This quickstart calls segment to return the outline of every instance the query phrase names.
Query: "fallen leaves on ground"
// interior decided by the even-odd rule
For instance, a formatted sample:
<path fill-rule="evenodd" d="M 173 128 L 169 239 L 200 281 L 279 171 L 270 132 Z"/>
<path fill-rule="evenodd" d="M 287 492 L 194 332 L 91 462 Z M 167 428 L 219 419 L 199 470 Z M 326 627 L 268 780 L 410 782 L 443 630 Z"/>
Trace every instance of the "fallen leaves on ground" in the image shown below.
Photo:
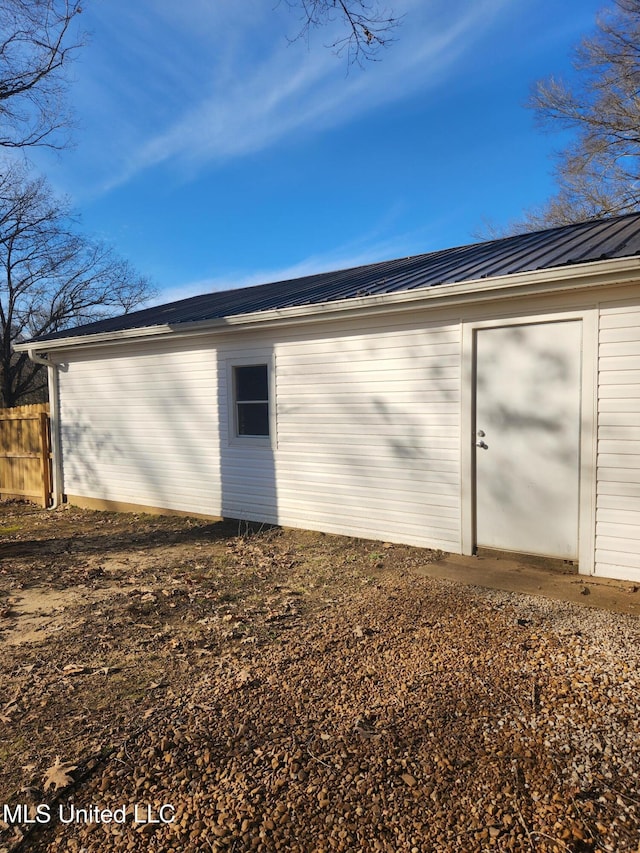
<path fill-rule="evenodd" d="M 114 825 L 55 824 L 29 832 L 19 851 L 176 851 L 215 851 L 389 853 L 516 851 L 636 851 L 640 829 L 640 631 L 637 619 L 509 593 L 497 593 L 411 574 L 412 569 L 440 556 L 424 550 L 296 531 L 242 529 L 195 520 L 112 515 L 69 510 L 52 513 L 9 507 L 10 549 L 0 560 L 0 600 L 31 584 L 65 590 L 82 589 L 95 599 L 66 603 L 64 617 L 44 639 L 1 648 L 0 678 L 12 703 L 4 706 L 0 801 L 35 803 L 71 792 L 78 808 L 148 805 L 154 817 L 164 802 L 175 806 L 175 822 Z M 0 845 L 11 843 L 15 826 L 0 837 Z M 0 622 L 0 645 L 12 620 Z M 60 759 L 71 751 L 77 764 Z"/>
<path fill-rule="evenodd" d="M 46 771 L 43 778 L 43 786 L 45 791 L 53 787 L 54 790 L 64 788 L 73 782 L 73 776 L 70 774 L 78 767 L 70 762 L 61 762 L 60 756 L 56 756 L 55 762 Z"/>

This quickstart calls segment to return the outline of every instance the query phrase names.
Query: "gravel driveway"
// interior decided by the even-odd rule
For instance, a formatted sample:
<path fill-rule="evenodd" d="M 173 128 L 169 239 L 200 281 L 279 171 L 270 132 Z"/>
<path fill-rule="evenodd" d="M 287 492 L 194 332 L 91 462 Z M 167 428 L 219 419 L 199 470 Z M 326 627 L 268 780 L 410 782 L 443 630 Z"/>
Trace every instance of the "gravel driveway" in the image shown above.
<path fill-rule="evenodd" d="M 639 619 L 531 596 L 482 590 L 440 579 L 416 576 L 412 570 L 429 553 L 325 536 L 305 539 L 291 531 L 270 531 L 239 540 L 213 541 L 195 532 L 189 547 L 198 547 L 201 568 L 218 547 L 243 555 L 227 566 L 247 578 L 263 574 L 278 602 L 257 603 L 219 594 L 207 614 L 196 612 L 203 631 L 220 630 L 216 644 L 174 645 L 173 656 L 184 653 L 184 666 L 176 675 L 167 667 L 168 690 L 146 677 L 142 652 L 137 677 L 144 688 L 128 711 L 128 731 L 111 724 L 111 736 L 101 729 L 102 755 L 56 734 L 57 764 L 43 739 L 30 772 L 43 782 L 4 792 L 10 802 L 46 803 L 51 820 L 20 839 L 12 825 L 0 837 L 0 848 L 34 851 L 253 851 L 412 851 L 638 851 L 640 847 L 640 629 Z M 12 672 L 43 653 L 47 645 L 31 643 L 12 652 Z M 145 593 L 162 598 L 160 565 L 172 567 L 169 541 L 152 569 L 159 588 Z M 56 704 L 60 730 L 73 733 L 76 706 Z M 1 736 L 18 737 L 21 720 L 10 715 Z M 27 760 L 28 747 L 15 747 L 15 760 Z M 269 561 L 279 566 L 277 579 L 269 575 Z M 150 625 L 157 616 L 151 607 L 143 618 Z M 306 559 L 290 558 L 305 545 Z M 109 640 L 107 621 L 98 627 Z"/>

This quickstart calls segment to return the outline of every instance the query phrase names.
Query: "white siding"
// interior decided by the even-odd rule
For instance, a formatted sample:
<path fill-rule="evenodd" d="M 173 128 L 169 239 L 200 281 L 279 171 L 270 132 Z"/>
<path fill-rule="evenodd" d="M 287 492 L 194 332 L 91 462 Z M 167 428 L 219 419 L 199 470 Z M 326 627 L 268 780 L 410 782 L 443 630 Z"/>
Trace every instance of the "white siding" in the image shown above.
<path fill-rule="evenodd" d="M 318 332 L 289 332 L 270 339 L 266 334 L 236 333 L 214 343 L 117 346 L 88 357 L 78 353 L 61 371 L 60 384 L 65 491 L 72 495 L 233 517 L 454 550 L 460 550 L 460 324 L 394 323 L 382 317 L 377 323 L 361 321 L 356 327 L 338 326 Z M 268 361 L 273 366 L 277 429 L 272 444 L 240 440 L 230 434 L 230 368 L 236 360 Z"/>
<path fill-rule="evenodd" d="M 285 525 L 455 550 L 460 549 L 460 332 L 458 324 L 434 327 L 400 326 L 390 329 L 388 325 L 361 325 L 357 330 L 326 330 L 320 335 L 279 339 L 270 350 L 255 349 L 256 359 L 270 353 L 276 367 L 277 435 L 272 448 L 230 446 L 225 434 L 227 394 L 221 394 L 222 472 L 223 514 L 265 520 Z M 234 353 L 221 346 L 220 357 L 233 361 Z M 254 351 L 243 349 L 243 357 Z"/>
<path fill-rule="evenodd" d="M 216 358 L 214 349 L 173 344 L 153 348 L 113 347 L 91 357 L 70 359 L 59 371 L 64 479 L 64 490 L 71 495 L 210 514 L 220 513 L 219 438 L 217 426 Z"/>
<path fill-rule="evenodd" d="M 461 428 L 468 434 L 472 423 L 461 425 L 461 409 L 471 411 L 469 388 L 462 389 L 461 321 L 448 319 L 438 324 L 425 311 L 406 320 L 391 316 L 254 333 L 238 330 L 217 338 L 115 346 L 85 353 L 81 349 L 66 356 L 60 371 L 64 488 L 67 494 L 240 518 L 461 551 L 461 494 L 469 504 L 472 483 L 461 484 Z M 592 500 L 580 519 L 584 535 L 595 543 L 595 574 L 640 580 L 640 307 L 611 303 L 600 305 L 598 353 L 598 444 L 594 530 Z M 230 433 L 228 377 L 235 359 L 265 360 L 273 367 L 277 430 L 271 443 L 239 442 Z M 466 320 L 473 320 L 471 308 L 462 312 Z M 497 307 L 484 309 L 488 321 Z"/>
<path fill-rule="evenodd" d="M 600 315 L 598 403 L 598 450 L 595 557 L 596 573 L 605 576 L 640 580 L 640 311 L 635 305 L 602 306 Z"/>

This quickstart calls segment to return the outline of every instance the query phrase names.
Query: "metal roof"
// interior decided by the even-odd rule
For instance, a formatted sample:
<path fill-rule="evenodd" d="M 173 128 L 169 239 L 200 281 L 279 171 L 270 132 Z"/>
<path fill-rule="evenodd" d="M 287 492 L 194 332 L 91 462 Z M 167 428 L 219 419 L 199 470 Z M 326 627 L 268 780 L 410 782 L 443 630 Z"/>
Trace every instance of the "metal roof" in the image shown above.
<path fill-rule="evenodd" d="M 37 341 L 122 331 L 161 325 L 173 326 L 296 306 L 310 306 L 358 297 L 412 290 L 537 270 L 543 270 L 601 260 L 640 255 L 640 213 L 511 236 L 486 242 L 432 252 L 416 256 L 308 276 L 296 279 L 216 292 L 145 309 L 39 337 Z"/>

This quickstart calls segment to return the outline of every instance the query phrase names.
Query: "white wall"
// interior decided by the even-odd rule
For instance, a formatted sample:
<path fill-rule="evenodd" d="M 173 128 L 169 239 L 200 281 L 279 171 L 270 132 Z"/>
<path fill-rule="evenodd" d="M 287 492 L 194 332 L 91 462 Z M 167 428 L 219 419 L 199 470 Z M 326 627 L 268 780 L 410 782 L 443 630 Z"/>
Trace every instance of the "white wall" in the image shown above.
<path fill-rule="evenodd" d="M 61 413 L 65 492 L 71 495 L 229 516 L 455 550 L 460 545 L 460 468 L 459 463 L 460 325 L 416 327 L 415 321 L 388 325 L 381 321 L 308 333 L 288 333 L 273 341 L 262 335 L 237 333 L 223 341 L 191 344 L 183 352 L 176 343 L 116 347 L 69 360 L 60 377 Z M 277 433 L 272 447 L 258 447 L 229 442 L 227 369 L 237 357 L 271 358 L 276 368 Z"/>
<path fill-rule="evenodd" d="M 223 458 L 222 489 L 224 514 L 233 517 L 256 517 L 286 525 L 456 550 L 460 543 L 460 466 L 459 462 L 460 358 L 460 324 L 415 328 L 415 322 L 382 327 L 361 322 L 359 327 L 282 338 L 273 345 L 277 409 L 277 447 L 270 449 L 228 447 L 227 417 L 221 417 Z M 220 347 L 220 359 L 233 358 L 224 346 Z M 225 393 L 219 405 L 225 407 Z"/>
<path fill-rule="evenodd" d="M 404 320 L 386 317 L 271 332 L 235 332 L 216 338 L 117 346 L 69 356 L 60 373 L 64 489 L 71 495 L 263 521 L 461 552 L 461 495 L 470 493 L 461 487 L 461 429 L 466 435 L 472 424 L 461 424 L 461 319 L 436 320 L 425 312 Z M 602 303 L 599 316 L 596 529 L 584 512 L 580 525 L 595 541 L 595 574 L 640 581 L 640 309 L 636 303 Z M 233 443 L 229 434 L 228 369 L 236 359 L 254 357 L 274 365 L 277 432 L 270 446 Z M 496 316 L 485 306 L 484 317 Z"/>
<path fill-rule="evenodd" d="M 157 344 L 148 353 L 139 347 L 114 347 L 64 362 L 59 372 L 64 480 L 64 491 L 71 495 L 197 512 L 217 514 L 220 508 L 219 437 L 217 426 L 217 361 L 210 347 Z"/>

